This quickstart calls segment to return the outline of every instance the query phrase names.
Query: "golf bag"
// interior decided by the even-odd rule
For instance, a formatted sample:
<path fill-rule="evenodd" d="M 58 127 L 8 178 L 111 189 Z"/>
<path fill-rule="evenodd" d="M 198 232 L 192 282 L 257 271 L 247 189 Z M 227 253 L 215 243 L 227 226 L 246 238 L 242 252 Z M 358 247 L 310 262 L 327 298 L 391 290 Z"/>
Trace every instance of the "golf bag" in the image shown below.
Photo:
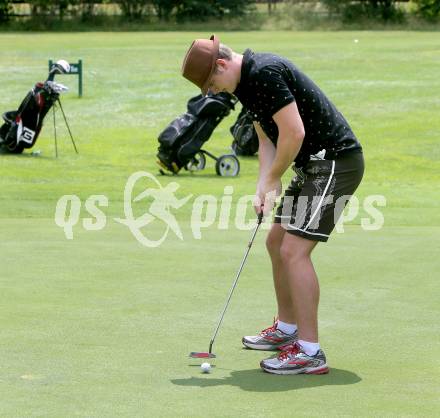
<path fill-rule="evenodd" d="M 66 87 L 53 81 L 55 74 L 67 72 L 66 68 L 67 62 L 61 60 L 53 66 L 48 78 L 44 83 L 38 82 L 26 96 L 16 111 L 8 111 L 3 114 L 4 123 L 0 128 L 0 148 L 8 152 L 17 154 L 22 153 L 25 148 L 30 148 L 34 146 L 42 128 L 44 118 L 56 101 L 58 101 L 60 93 L 67 90 Z"/>
<path fill-rule="evenodd" d="M 210 137 L 213 131 L 221 121 L 225 117 L 233 110 L 236 102 L 232 95 L 225 93 L 205 96 L 199 95 L 192 98 L 188 101 L 187 108 L 187 112 L 183 114 L 171 122 L 167 128 L 159 135 L 158 162 L 163 168 L 174 173 L 187 166 L 201 149 L 203 145 Z"/>
<path fill-rule="evenodd" d="M 251 156 L 255 154 L 258 150 L 259 146 L 259 142 L 257 134 L 254 128 L 252 118 L 244 107 L 243 107 L 235 123 L 231 126 L 230 131 L 233 137 L 233 140 L 231 146 L 234 152 L 238 155 L 247 156 Z"/>

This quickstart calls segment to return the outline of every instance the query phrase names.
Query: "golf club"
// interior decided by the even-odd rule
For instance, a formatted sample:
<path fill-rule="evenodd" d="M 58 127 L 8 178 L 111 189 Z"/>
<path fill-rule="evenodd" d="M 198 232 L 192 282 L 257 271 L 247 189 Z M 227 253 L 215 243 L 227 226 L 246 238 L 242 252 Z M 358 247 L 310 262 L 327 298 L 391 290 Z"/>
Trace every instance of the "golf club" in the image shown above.
<path fill-rule="evenodd" d="M 63 60 L 58 60 L 52 67 L 49 73 L 48 81 L 53 81 L 56 74 L 65 74 L 69 72 L 70 70 L 70 65 L 67 61 Z"/>
<path fill-rule="evenodd" d="M 194 358 L 214 358 L 217 356 L 212 352 L 212 348 L 219 329 L 223 320 L 226 310 L 228 306 L 237 283 L 252 245 L 260 225 L 261 225 L 264 216 L 262 210 L 258 215 L 257 224 L 253 232 L 251 239 L 248 244 L 245 254 L 238 271 L 230 291 L 226 302 L 215 330 L 210 342 L 208 352 L 191 352 L 189 357 Z"/>

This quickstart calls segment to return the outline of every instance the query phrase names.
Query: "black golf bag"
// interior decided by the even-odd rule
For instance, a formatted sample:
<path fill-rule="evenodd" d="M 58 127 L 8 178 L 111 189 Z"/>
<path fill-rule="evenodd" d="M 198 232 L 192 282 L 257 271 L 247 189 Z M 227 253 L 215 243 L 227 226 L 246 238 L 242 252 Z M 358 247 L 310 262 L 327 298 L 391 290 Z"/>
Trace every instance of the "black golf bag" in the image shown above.
<path fill-rule="evenodd" d="M 190 99 L 187 105 L 187 112 L 175 119 L 159 136 L 158 163 L 167 170 L 176 173 L 183 168 L 188 168 L 188 164 L 194 164 L 194 158 L 196 154 L 200 152 L 202 146 L 210 137 L 213 131 L 221 121 L 225 117 L 233 110 L 236 102 L 232 95 L 225 93 L 221 93 L 216 95 L 211 95 L 205 96 L 199 95 Z M 217 158 L 206 152 L 204 153 L 217 160 Z M 204 168 L 204 162 L 203 166 L 195 169 L 200 169 Z"/>
<path fill-rule="evenodd" d="M 259 146 L 259 142 L 257 134 L 253 125 L 253 121 L 251 116 L 244 107 L 243 107 L 235 123 L 231 126 L 230 131 L 233 137 L 233 140 L 231 146 L 234 152 L 238 155 L 247 156 L 251 156 L 255 154 L 258 150 Z"/>
<path fill-rule="evenodd" d="M 0 128 L 0 148 L 11 153 L 22 153 L 25 148 L 30 148 L 34 146 L 42 128 L 44 118 L 56 101 L 58 101 L 60 93 L 67 90 L 66 87 L 53 81 L 55 74 L 66 72 L 65 68 L 57 63 L 53 67 L 49 74 L 48 78 L 44 83 L 38 82 L 26 96 L 16 111 L 9 111 L 3 114 L 4 123 Z"/>

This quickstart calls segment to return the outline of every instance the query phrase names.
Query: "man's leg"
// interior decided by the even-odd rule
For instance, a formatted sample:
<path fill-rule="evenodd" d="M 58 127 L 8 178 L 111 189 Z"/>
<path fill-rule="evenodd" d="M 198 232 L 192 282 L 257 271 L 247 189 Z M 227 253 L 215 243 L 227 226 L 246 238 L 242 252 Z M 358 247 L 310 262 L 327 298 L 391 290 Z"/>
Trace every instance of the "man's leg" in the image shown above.
<path fill-rule="evenodd" d="M 280 249 L 280 257 L 282 261 L 282 268 L 286 275 L 289 284 L 291 301 L 294 308 L 296 322 L 298 327 L 298 335 L 300 340 L 317 343 L 318 341 L 318 322 L 319 286 L 317 277 L 311 259 L 311 253 L 318 241 L 313 241 L 285 232 Z"/>
<path fill-rule="evenodd" d="M 278 306 L 278 320 L 272 326 L 261 331 L 258 335 L 244 336 L 242 340 L 243 344 L 248 348 L 262 350 L 273 350 L 283 346 L 294 344 L 297 340 L 297 331 L 294 311 L 292 303 L 291 294 L 287 277 L 284 271 L 280 251 L 285 233 L 285 229 L 280 224 L 274 223 L 268 235 L 266 245 L 272 261 L 273 277 Z"/>
<path fill-rule="evenodd" d="M 283 264 L 280 251 L 286 231 L 282 225 L 278 223 L 274 223 L 266 239 L 266 246 L 271 259 L 274 285 L 277 300 L 278 310 L 278 318 L 282 321 L 291 324 L 296 324 L 296 320 L 292 302 L 291 291 L 286 273 L 283 268 Z"/>
<path fill-rule="evenodd" d="M 320 348 L 318 342 L 318 328 L 317 317 L 319 298 L 319 284 L 310 257 L 311 253 L 317 242 L 286 233 L 283 238 L 280 250 L 280 254 L 284 271 L 288 279 L 290 291 L 298 327 L 299 340 L 292 345 L 288 346 L 277 356 L 262 360 L 260 365 L 264 371 L 276 374 L 297 374 L 301 373 L 312 374 L 324 374 L 329 372 L 324 352 Z"/>
<path fill-rule="evenodd" d="M 363 158 L 361 153 L 337 160 L 311 160 L 304 169 L 305 176 L 302 183 L 294 180 L 286 193 L 294 197 L 291 219 L 287 225 L 289 229 L 283 236 L 280 248 L 280 256 L 282 264 L 282 269 L 288 281 L 288 286 L 298 328 L 298 341 L 290 346 L 286 346 L 278 356 L 262 360 L 260 364 L 264 371 L 277 374 L 321 374 L 329 372 L 325 354 L 318 342 L 318 320 L 319 286 L 317 277 L 311 259 L 311 254 L 318 241 L 326 242 L 335 225 L 335 202 L 339 197 L 353 194 L 362 177 L 363 169 Z M 328 204 L 327 198 L 333 196 L 333 204 Z M 285 213 L 280 219 L 286 219 L 289 213 Z M 302 205 L 304 200 L 313 204 Z M 303 238 L 297 234 L 303 235 L 310 239 Z M 283 215 L 278 209 L 277 215 Z"/>

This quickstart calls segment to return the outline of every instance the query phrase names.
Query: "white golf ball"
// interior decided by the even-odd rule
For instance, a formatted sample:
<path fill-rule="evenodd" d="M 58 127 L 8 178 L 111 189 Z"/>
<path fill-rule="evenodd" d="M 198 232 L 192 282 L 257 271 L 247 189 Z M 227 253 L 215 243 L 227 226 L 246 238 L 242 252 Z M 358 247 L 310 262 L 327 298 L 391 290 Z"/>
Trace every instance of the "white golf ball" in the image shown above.
<path fill-rule="evenodd" d="M 206 363 L 202 363 L 201 366 L 200 366 L 203 373 L 209 373 L 211 369 L 211 367 L 210 363 L 204 362 Z"/>
<path fill-rule="evenodd" d="M 354 39 L 354 43 L 358 43 L 360 41 L 358 39 Z"/>

